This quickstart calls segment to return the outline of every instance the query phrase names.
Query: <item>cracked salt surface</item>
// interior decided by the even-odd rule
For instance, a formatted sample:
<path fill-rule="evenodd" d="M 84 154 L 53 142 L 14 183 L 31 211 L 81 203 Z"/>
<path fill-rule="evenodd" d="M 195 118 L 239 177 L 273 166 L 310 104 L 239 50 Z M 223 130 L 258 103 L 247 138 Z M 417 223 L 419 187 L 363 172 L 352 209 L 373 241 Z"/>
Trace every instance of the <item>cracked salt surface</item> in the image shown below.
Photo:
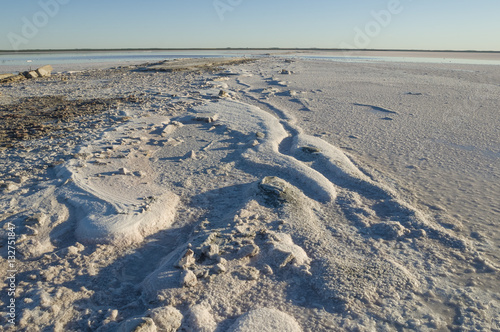
<path fill-rule="evenodd" d="M 66 94 L 71 98 L 108 98 L 136 93 L 142 99 L 110 109 L 94 118 L 123 117 L 119 122 L 99 122 L 97 127 L 69 134 L 65 140 L 78 140 L 78 145 L 51 145 L 46 138 L 20 143 L 26 146 L 1 150 L 3 168 L 12 168 L 3 181 L 2 226 L 13 222 L 23 234 L 18 240 L 23 269 L 19 271 L 19 330 L 110 331 L 264 331 L 389 330 L 500 330 L 500 302 L 495 290 L 498 285 L 498 250 L 496 232 L 488 233 L 486 223 L 456 225 L 459 211 L 437 202 L 414 183 L 426 175 L 401 177 L 399 166 L 390 168 L 395 145 L 406 153 L 412 146 L 399 134 L 423 131 L 428 123 L 410 120 L 434 116 L 423 111 L 395 107 L 396 98 L 425 98 L 438 86 L 445 97 L 452 92 L 441 85 L 454 87 L 454 75 L 470 75 L 468 88 L 482 86 L 475 74 L 425 67 L 440 79 L 414 83 L 422 64 L 370 64 L 370 68 L 390 82 L 404 80 L 397 85 L 406 97 L 394 97 L 396 87 L 370 85 L 379 78 L 362 64 L 343 64 L 320 61 L 288 61 L 277 58 L 230 66 L 221 71 L 159 73 L 139 71 L 134 67 L 69 74 L 71 90 L 63 80 L 33 88 L 29 82 L 0 88 L 12 97 Z M 45 159 L 43 146 L 57 163 L 31 174 L 18 156 Z M 462 162 L 459 155 L 427 155 L 429 162 Z M 394 121 L 377 121 L 385 109 L 394 112 Z M 467 227 L 484 229 L 470 235 L 463 229 Z M 492 127 L 487 125 L 482 136 L 490 138 Z M 436 191 L 440 180 L 434 178 L 430 191 Z M 393 141 L 383 130 L 396 130 Z M 285 69 L 288 82 L 277 79 Z M 401 67 L 411 73 L 407 82 Z M 484 191 L 495 193 L 494 183 Z M 417 89 L 426 93 L 407 95 Z M 347 77 L 344 87 L 336 84 Z M 476 173 L 468 172 L 471 182 Z M 13 181 L 23 174 L 24 181 Z M 378 111 L 366 112 L 367 106 Z M 86 90 L 72 90 L 83 85 Z"/>

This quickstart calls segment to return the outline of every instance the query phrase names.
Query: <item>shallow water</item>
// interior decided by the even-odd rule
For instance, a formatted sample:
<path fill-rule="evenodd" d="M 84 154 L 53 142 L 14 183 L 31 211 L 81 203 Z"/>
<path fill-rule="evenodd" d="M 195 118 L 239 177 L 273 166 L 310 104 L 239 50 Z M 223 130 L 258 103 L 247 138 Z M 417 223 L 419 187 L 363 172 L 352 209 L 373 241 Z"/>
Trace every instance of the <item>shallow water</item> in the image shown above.
<path fill-rule="evenodd" d="M 145 61 L 143 62 L 152 62 L 172 58 L 216 57 L 223 57 L 240 56 L 242 53 L 235 52 L 213 51 L 129 51 L 125 52 L 121 51 L 91 52 L 76 52 L 51 52 L 29 53 L 22 53 L 16 54 L 8 53 L 0 54 L 0 68 L 3 66 L 27 66 L 36 67 L 40 65 L 53 64 L 75 64 L 111 62 L 115 63 Z"/>
<path fill-rule="evenodd" d="M 500 61 L 496 60 L 470 59 L 465 59 L 442 57 L 429 58 L 427 57 L 406 57 L 384 56 L 372 57 L 374 56 L 318 56 L 296 56 L 302 58 L 316 60 L 326 60 L 344 62 L 392 62 L 415 63 L 445 64 L 460 64 L 483 65 L 500 65 Z"/>
<path fill-rule="evenodd" d="M 411 56 L 378 56 L 362 56 L 336 52 L 332 53 L 315 52 L 252 50 L 202 50 L 152 51 L 91 51 L 46 52 L 24 53 L 0 53 L 0 71 L 10 71 L 15 67 L 18 71 L 27 70 L 48 64 L 53 65 L 111 63 L 151 62 L 179 58 L 212 57 L 269 56 L 274 55 L 295 58 L 347 62 L 397 62 L 471 64 L 500 65 L 500 60 L 491 60 L 464 58 L 457 54 L 456 58 L 446 57 L 436 52 L 436 57 L 420 56 L 417 52 Z"/>

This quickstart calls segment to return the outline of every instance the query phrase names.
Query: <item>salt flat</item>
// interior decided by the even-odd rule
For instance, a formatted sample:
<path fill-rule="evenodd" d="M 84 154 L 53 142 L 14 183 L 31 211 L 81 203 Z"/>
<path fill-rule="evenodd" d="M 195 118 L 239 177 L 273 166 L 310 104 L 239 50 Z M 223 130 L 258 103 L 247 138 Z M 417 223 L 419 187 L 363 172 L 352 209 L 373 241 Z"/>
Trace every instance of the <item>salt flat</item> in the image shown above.
<path fill-rule="evenodd" d="M 175 61 L 175 66 L 187 70 L 170 72 L 143 65 L 62 73 L 47 78 L 0 86 L 3 126 L 12 122 L 8 111 L 28 98 L 44 112 L 44 135 L 25 134 L 32 139 L 3 141 L 0 149 L 2 238 L 7 238 L 9 228 L 16 230 L 18 255 L 16 301 L 16 329 L 3 323 L 2 330 L 115 331 L 266 331 L 270 326 L 279 331 L 379 330 L 394 331 L 500 330 L 500 299 L 498 295 L 500 258 L 499 205 L 500 145 L 499 124 L 500 66 L 482 65 L 395 63 L 350 63 L 270 57 L 239 64 L 198 60 L 192 69 L 193 59 Z M 55 99 L 60 104 L 63 116 L 48 120 Z M 85 100 L 107 107 L 89 112 Z M 0 295 L 4 312 L 10 299 L 5 291 Z M 1 272 L 6 273 L 9 261 L 2 257 Z M 66 96 L 47 101 L 49 96 Z"/>

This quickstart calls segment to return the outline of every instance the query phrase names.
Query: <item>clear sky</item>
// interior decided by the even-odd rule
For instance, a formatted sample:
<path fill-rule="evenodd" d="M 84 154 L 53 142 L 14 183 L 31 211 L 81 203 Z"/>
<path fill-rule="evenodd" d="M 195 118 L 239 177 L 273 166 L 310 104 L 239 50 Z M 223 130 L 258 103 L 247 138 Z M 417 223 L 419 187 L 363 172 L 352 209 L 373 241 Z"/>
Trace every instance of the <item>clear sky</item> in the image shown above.
<path fill-rule="evenodd" d="M 500 51 L 500 0 L 280 0 L 119 0 L 1 0 L 0 13 L 0 49 L 9 50 L 20 49 L 127 48 L 260 48 L 278 47 L 287 48 L 359 48 L 392 49 L 469 50 L 489 50 Z"/>

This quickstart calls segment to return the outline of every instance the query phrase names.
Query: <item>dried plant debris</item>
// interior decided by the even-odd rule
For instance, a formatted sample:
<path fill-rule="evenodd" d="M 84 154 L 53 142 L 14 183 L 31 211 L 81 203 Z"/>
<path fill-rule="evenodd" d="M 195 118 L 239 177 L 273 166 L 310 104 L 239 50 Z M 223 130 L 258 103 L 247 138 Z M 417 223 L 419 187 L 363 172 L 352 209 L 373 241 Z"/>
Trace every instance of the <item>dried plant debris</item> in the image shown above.
<path fill-rule="evenodd" d="M 77 118 L 81 121 L 88 121 L 92 118 L 86 116 L 96 115 L 115 107 L 120 104 L 125 103 L 137 103 L 140 99 L 133 95 L 121 98 L 80 100 L 69 100 L 63 96 L 51 96 L 23 98 L 16 103 L 5 105 L 0 105 L 0 146 L 10 146 L 18 141 L 30 140 L 36 138 L 43 137 L 56 131 L 60 131 L 68 127 L 71 121 Z"/>

